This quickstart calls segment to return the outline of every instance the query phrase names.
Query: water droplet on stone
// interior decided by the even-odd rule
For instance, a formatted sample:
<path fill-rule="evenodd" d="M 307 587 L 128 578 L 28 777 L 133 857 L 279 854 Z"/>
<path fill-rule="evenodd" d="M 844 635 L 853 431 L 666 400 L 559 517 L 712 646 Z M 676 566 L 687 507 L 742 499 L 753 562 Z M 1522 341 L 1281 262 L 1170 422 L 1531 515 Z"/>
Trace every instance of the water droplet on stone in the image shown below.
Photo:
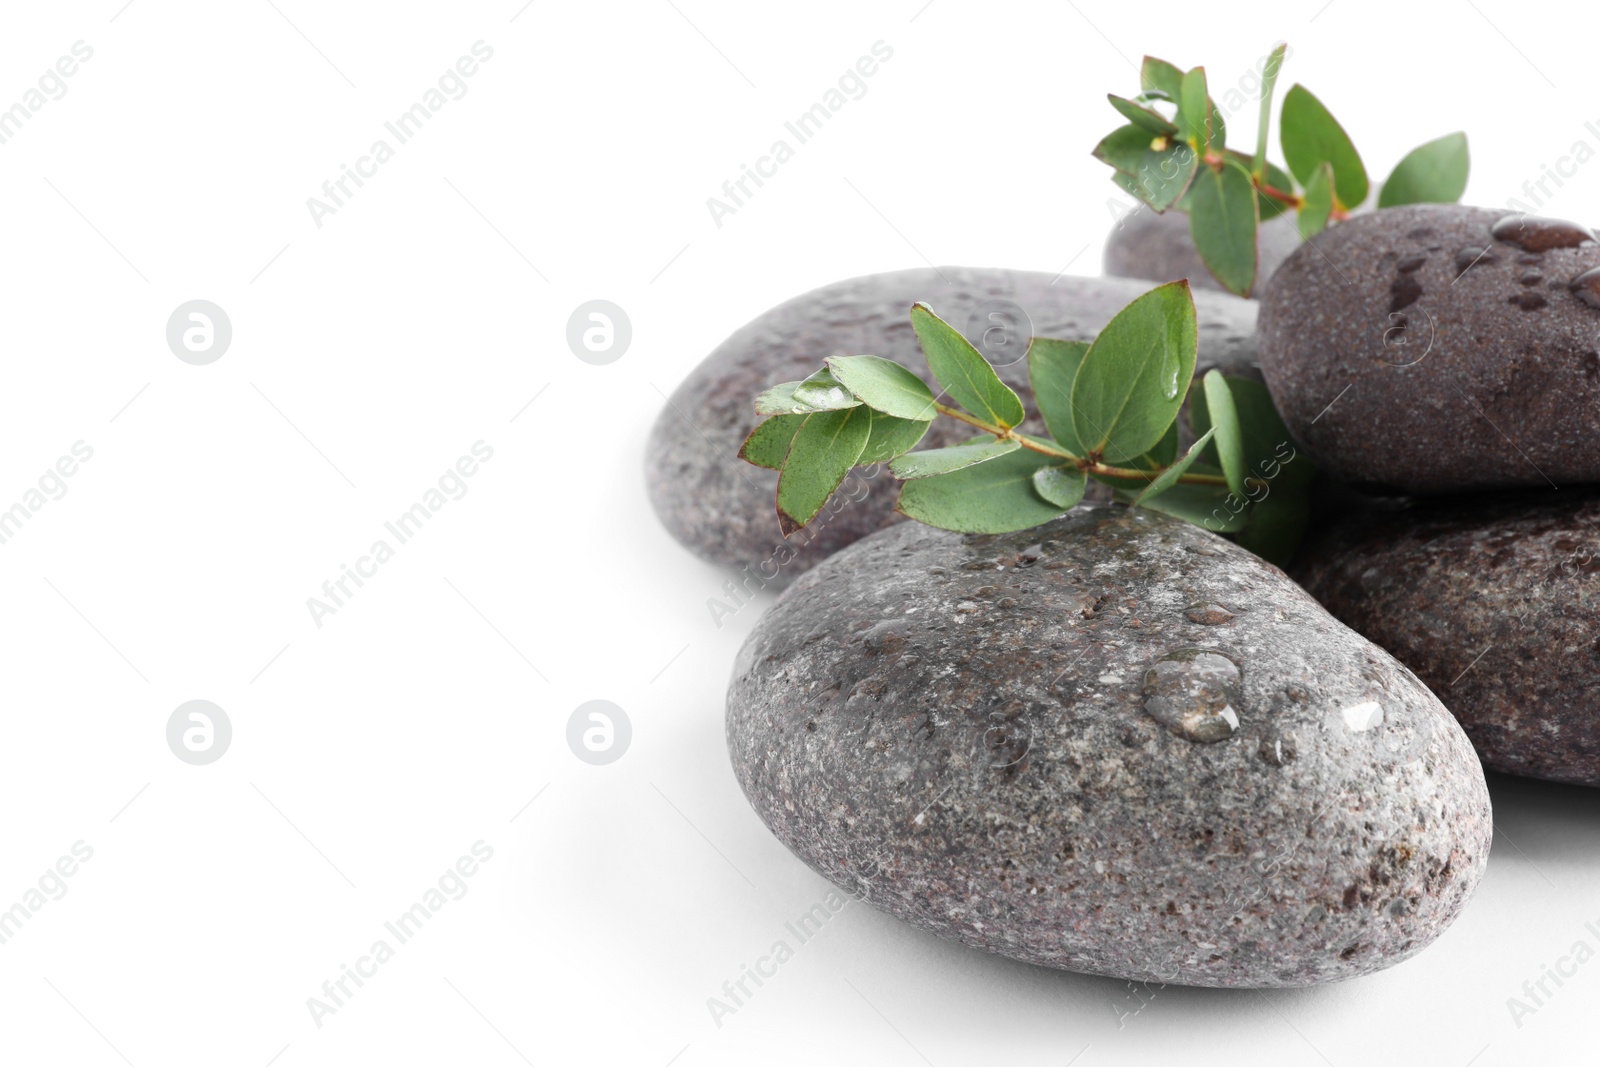
<path fill-rule="evenodd" d="M 1174 734 L 1191 742 L 1212 743 L 1228 739 L 1237 732 L 1240 722 L 1237 706 L 1242 702 L 1242 676 L 1238 665 L 1228 657 L 1216 652 L 1188 647 L 1163 655 L 1146 673 L 1144 680 L 1144 711 Z"/>
<path fill-rule="evenodd" d="M 1531 291 L 1523 291 L 1511 297 L 1509 302 L 1525 311 L 1533 311 L 1546 307 L 1548 303 L 1547 299 L 1540 293 Z"/>
<path fill-rule="evenodd" d="M 1456 254 L 1454 262 L 1458 278 L 1469 270 L 1476 266 L 1484 266 L 1496 262 L 1496 257 L 1489 249 L 1468 247 L 1463 249 Z"/>
<path fill-rule="evenodd" d="M 1595 235 L 1586 227 L 1570 221 L 1517 214 L 1504 217 L 1493 226 L 1491 233 L 1496 239 L 1514 244 L 1529 252 L 1542 252 L 1558 248 L 1572 248 L 1595 240 Z"/>
<path fill-rule="evenodd" d="M 1397 312 L 1410 305 L 1420 298 L 1423 294 L 1423 288 L 1419 281 L 1411 274 L 1401 274 L 1395 279 L 1390 288 L 1391 296 L 1390 313 Z"/>
<path fill-rule="evenodd" d="M 1400 273 L 1412 273 L 1424 265 L 1427 257 L 1423 254 L 1415 254 L 1400 259 L 1395 266 Z"/>
<path fill-rule="evenodd" d="M 1258 747 L 1258 754 L 1263 761 L 1273 766 L 1281 766 L 1298 758 L 1297 742 L 1293 735 L 1272 731 L 1261 736 Z"/>
<path fill-rule="evenodd" d="M 1600 308 L 1600 266 L 1584 272 L 1573 279 L 1570 285 L 1571 289 L 1578 298 L 1586 304 L 1593 307 Z"/>
<path fill-rule="evenodd" d="M 1384 711 L 1382 705 L 1376 701 L 1365 701 L 1344 708 L 1341 713 L 1348 728 L 1355 732 L 1364 732 L 1381 725 L 1384 720 Z"/>
<path fill-rule="evenodd" d="M 1217 625 L 1228 622 L 1235 618 L 1235 614 L 1225 607 L 1219 604 L 1211 602 L 1196 602 L 1185 609 L 1185 615 L 1190 621 L 1205 625 Z"/>
<path fill-rule="evenodd" d="M 1537 271 L 1528 271 L 1519 277 L 1519 282 L 1524 286 L 1531 286 L 1536 285 L 1543 280 L 1543 276 Z"/>

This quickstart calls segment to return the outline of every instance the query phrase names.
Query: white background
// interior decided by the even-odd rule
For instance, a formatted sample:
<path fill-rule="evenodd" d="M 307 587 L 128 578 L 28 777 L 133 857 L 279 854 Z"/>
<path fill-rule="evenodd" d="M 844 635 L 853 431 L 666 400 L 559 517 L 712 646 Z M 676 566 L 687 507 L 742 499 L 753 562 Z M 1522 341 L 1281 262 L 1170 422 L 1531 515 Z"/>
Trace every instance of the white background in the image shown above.
<path fill-rule="evenodd" d="M 1215 94 L 1282 37 L 1295 46 L 1282 83 L 1307 82 L 1351 130 L 1377 178 L 1412 144 L 1463 126 L 1473 137 L 1472 202 L 1499 205 L 1592 132 L 1594 35 L 1567 16 L 1503 0 L 1428 4 L 1196 4 L 653 0 L 619 3 L 311 4 L 303 0 L 102 0 L 8 8 L 0 43 L 0 108 L 17 101 L 79 39 L 94 55 L 0 151 L 5 387 L 0 393 L 0 508 L 11 506 L 80 439 L 94 455 L 0 550 L 5 679 L 0 909 L 18 901 L 78 840 L 94 854 L 0 951 L 0 1061 L 19 1064 L 666 1063 L 1046 1063 L 1507 1064 L 1592 1056 L 1600 962 L 1589 962 L 1519 1028 L 1505 1002 L 1600 924 L 1600 793 L 1497 778 L 1495 852 L 1472 907 L 1433 948 L 1393 970 L 1335 987 L 1297 991 L 1148 990 L 984 957 L 852 904 L 718 1028 L 705 1003 L 828 889 L 769 836 L 738 793 L 722 744 L 723 684 L 760 604 L 715 627 L 705 606 L 726 576 L 677 547 L 649 514 L 641 477 L 643 442 L 665 394 L 732 329 L 787 296 L 845 276 L 937 261 L 1093 274 L 1119 195 L 1087 151 L 1118 122 L 1102 94 L 1133 94 L 1142 51 L 1210 69 Z M 704 204 L 881 39 L 894 54 L 828 126 L 719 229 Z M 320 629 L 305 605 L 480 439 L 494 458 Z M 480 839 L 494 858 L 338 1011 L 315 1024 L 306 1004 Z M 494 57 L 320 229 L 305 206 L 480 39 Z M 598 697 L 626 708 L 635 737 L 616 764 L 586 766 L 564 740 L 571 710 Z M 209 367 L 176 360 L 163 336 L 172 309 L 202 297 L 231 316 L 232 347 Z M 616 363 L 591 367 L 566 348 L 568 314 L 593 297 L 627 309 L 634 340 Z M 172 709 L 197 697 L 225 708 L 235 736 L 218 763 L 190 767 L 164 741 Z M 1594 221 L 1600 164 L 1587 164 L 1546 210 Z M 1250 110 L 1235 117 L 1233 144 L 1254 143 Z"/>

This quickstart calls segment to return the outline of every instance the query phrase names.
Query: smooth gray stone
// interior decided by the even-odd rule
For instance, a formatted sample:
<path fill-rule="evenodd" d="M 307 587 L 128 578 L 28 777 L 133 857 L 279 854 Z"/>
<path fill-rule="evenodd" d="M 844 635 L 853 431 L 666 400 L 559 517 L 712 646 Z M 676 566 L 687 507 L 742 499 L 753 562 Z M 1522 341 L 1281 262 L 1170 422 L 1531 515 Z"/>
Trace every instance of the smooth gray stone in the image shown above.
<path fill-rule="evenodd" d="M 1171 210 L 1159 214 L 1143 205 L 1121 218 L 1108 236 L 1102 255 L 1104 273 L 1112 276 L 1148 279 L 1161 282 L 1187 278 L 1193 288 L 1226 292 L 1225 288 L 1209 271 L 1193 245 L 1187 213 Z M 1258 273 L 1253 295 L 1258 295 L 1283 261 L 1299 247 L 1301 241 L 1291 212 L 1262 223 L 1258 232 Z"/>
<path fill-rule="evenodd" d="M 829 507 L 837 508 L 784 542 L 775 513 L 776 474 L 738 460 L 739 446 L 761 419 L 753 411 L 753 398 L 769 386 L 810 375 L 828 355 L 874 354 L 900 362 L 933 383 L 908 318 L 911 305 L 920 299 L 980 344 L 985 319 L 969 329 L 968 320 L 985 301 L 1007 300 L 1025 310 L 1037 335 L 1090 341 L 1117 311 L 1153 286 L 1147 281 L 1069 277 L 1013 270 L 946 267 L 861 276 L 822 287 L 771 309 L 738 330 L 699 365 L 675 391 L 650 433 L 646 462 L 647 487 L 656 512 L 673 536 L 701 558 L 744 571 L 745 586 L 779 588 L 831 552 L 897 520 L 892 509 L 899 487 L 882 468 L 858 469 Z M 1212 366 L 1231 374 L 1260 378 L 1255 362 L 1255 303 L 1224 294 L 1194 293 L 1200 326 L 1197 378 Z M 1023 354 L 1027 338 L 1014 338 L 1015 356 L 997 370 L 1033 410 Z M 920 447 L 941 447 L 971 435 L 953 420 L 940 418 Z"/>
<path fill-rule="evenodd" d="M 1258 341 L 1267 384 L 1290 432 L 1328 473 L 1363 488 L 1419 494 L 1600 482 L 1600 292 L 1572 283 L 1600 264 L 1600 249 L 1581 227 L 1532 219 L 1520 242 L 1496 239 L 1490 230 L 1507 212 L 1453 205 L 1422 204 L 1376 211 L 1330 227 L 1285 261 L 1262 296 Z"/>
<path fill-rule="evenodd" d="M 1148 510 L 1094 505 L 1022 534 L 965 538 L 908 522 L 862 540 L 800 577 L 758 623 L 737 658 L 727 700 L 727 739 L 736 776 L 753 808 L 782 843 L 823 876 L 882 910 L 947 938 L 1030 963 L 1132 979 L 1225 987 L 1299 986 L 1356 976 L 1395 964 L 1428 946 L 1461 912 L 1483 872 L 1491 841 L 1491 807 L 1482 770 L 1461 728 L 1417 678 L 1379 648 L 1338 622 L 1276 568 L 1202 529 Z"/>
<path fill-rule="evenodd" d="M 1594 595 L 1600 568 L 1600 490 L 1544 491 L 1406 501 L 1371 501 L 1365 508 L 1351 509 L 1304 545 L 1291 572 L 1333 614 L 1395 655 L 1436 691 L 1463 726 L 1487 768 L 1511 774 L 1600 787 L 1600 599 Z"/>

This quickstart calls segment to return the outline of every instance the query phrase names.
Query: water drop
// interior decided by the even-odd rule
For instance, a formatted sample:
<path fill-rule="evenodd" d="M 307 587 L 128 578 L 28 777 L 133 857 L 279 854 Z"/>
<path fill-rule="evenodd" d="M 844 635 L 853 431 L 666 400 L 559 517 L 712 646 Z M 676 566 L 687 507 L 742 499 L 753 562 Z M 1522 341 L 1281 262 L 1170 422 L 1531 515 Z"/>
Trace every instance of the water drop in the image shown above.
<path fill-rule="evenodd" d="M 1240 720 L 1236 706 L 1242 702 L 1241 671 L 1234 661 L 1217 652 L 1187 647 L 1164 655 L 1146 672 L 1144 680 L 1144 711 L 1174 734 L 1192 742 L 1213 743 L 1231 738 L 1239 730 Z"/>
<path fill-rule="evenodd" d="M 1545 307 L 1548 303 L 1547 299 L 1540 293 L 1531 291 L 1522 291 L 1510 298 L 1509 302 L 1525 311 L 1534 311 Z"/>
<path fill-rule="evenodd" d="M 1600 308 L 1600 266 L 1584 272 L 1576 277 L 1570 284 L 1571 289 L 1578 298 L 1589 306 Z"/>
<path fill-rule="evenodd" d="M 1355 732 L 1363 732 L 1376 727 L 1384 722 L 1384 713 L 1382 705 L 1376 701 L 1365 701 L 1342 709 L 1342 717 L 1349 729 Z"/>
<path fill-rule="evenodd" d="M 1176 398 L 1179 390 L 1179 360 L 1177 352 L 1169 349 L 1164 356 L 1164 361 L 1162 369 L 1162 387 L 1165 398 L 1171 400 Z"/>
<path fill-rule="evenodd" d="M 1228 622 L 1235 618 L 1235 614 L 1220 604 L 1212 602 L 1196 602 L 1185 609 L 1185 615 L 1190 621 L 1204 625 L 1217 625 Z"/>
<path fill-rule="evenodd" d="M 1542 252 L 1558 248 L 1573 248 L 1595 240 L 1595 235 L 1586 227 L 1570 221 L 1516 214 L 1504 217 L 1493 226 L 1491 233 L 1496 239 L 1514 244 L 1529 252 Z"/>
<path fill-rule="evenodd" d="M 1395 266 L 1400 273 L 1406 274 L 1411 273 L 1419 269 L 1425 264 L 1427 257 L 1423 254 L 1415 254 L 1400 259 Z"/>
<path fill-rule="evenodd" d="M 1496 258 L 1492 252 L 1485 248 L 1468 247 L 1459 251 L 1454 258 L 1457 279 L 1475 266 L 1491 264 L 1496 262 Z"/>
<path fill-rule="evenodd" d="M 1421 284 L 1412 274 L 1404 273 L 1396 277 L 1390 288 L 1391 297 L 1390 310 L 1391 314 L 1397 312 L 1413 303 L 1423 295 L 1423 289 Z"/>

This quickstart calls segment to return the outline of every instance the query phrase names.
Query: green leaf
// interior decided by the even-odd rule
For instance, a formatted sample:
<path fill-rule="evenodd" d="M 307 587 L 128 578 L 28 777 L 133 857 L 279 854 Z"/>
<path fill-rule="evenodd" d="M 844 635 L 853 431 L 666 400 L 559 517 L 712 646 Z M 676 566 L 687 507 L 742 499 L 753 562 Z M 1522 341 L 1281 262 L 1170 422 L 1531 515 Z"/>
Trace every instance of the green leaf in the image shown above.
<path fill-rule="evenodd" d="M 785 414 L 767 418 L 748 435 L 738 453 L 739 457 L 757 466 L 772 470 L 781 470 L 792 440 L 808 416 L 801 414 Z"/>
<path fill-rule="evenodd" d="M 1135 457 L 1157 445 L 1175 418 L 1193 373 L 1197 346 L 1196 314 L 1186 280 L 1157 287 L 1135 299 L 1105 326 L 1084 356 L 1073 385 L 1070 410 L 1077 437 L 1086 450 L 1100 455 L 1113 464 Z"/>
<path fill-rule="evenodd" d="M 847 409 L 815 413 L 808 417 L 793 439 L 777 486 L 777 506 L 781 530 L 785 538 L 813 519 L 858 461 L 867 443 L 872 419 L 870 409 L 858 406 Z"/>
<path fill-rule="evenodd" d="M 1146 55 L 1143 60 L 1140 73 L 1142 92 L 1162 92 L 1168 99 L 1177 102 L 1180 96 L 1183 72 L 1176 66 L 1168 62 Z"/>
<path fill-rule="evenodd" d="M 1090 346 L 1088 342 L 1035 337 L 1030 340 L 1027 352 L 1029 379 L 1040 415 L 1051 435 L 1065 450 L 1081 457 L 1085 451 L 1076 434 L 1071 412 L 1071 391 L 1080 365 Z"/>
<path fill-rule="evenodd" d="M 1177 119 L 1181 136 L 1199 150 L 1203 151 L 1211 144 L 1211 122 L 1212 110 L 1208 93 L 1206 75 L 1203 67 L 1195 67 L 1183 75 L 1179 91 Z"/>
<path fill-rule="evenodd" d="M 1203 389 L 1211 428 L 1208 432 L 1213 435 L 1220 464 L 1230 489 L 1239 496 L 1246 496 L 1246 459 L 1243 447 L 1242 431 L 1230 388 L 1220 371 L 1212 369 L 1203 377 Z"/>
<path fill-rule="evenodd" d="M 1269 137 L 1272 98 L 1274 94 L 1276 81 L 1287 49 L 1287 43 L 1279 43 L 1267 59 L 1262 76 L 1257 144 L 1249 171 L 1258 178 L 1266 178 L 1266 155 Z M 1276 187 L 1289 191 L 1285 185 Z"/>
<path fill-rule="evenodd" d="M 861 401 L 844 388 L 826 366 L 798 384 L 793 391 L 794 400 L 816 410 L 839 410 L 859 405 Z"/>
<path fill-rule="evenodd" d="M 1470 166 L 1467 138 L 1464 133 L 1456 132 L 1426 143 L 1414 149 L 1401 160 L 1384 184 L 1378 196 L 1378 208 L 1425 202 L 1452 203 L 1459 201 L 1466 187 Z"/>
<path fill-rule="evenodd" d="M 873 410 L 868 442 L 858 462 L 859 466 L 886 462 L 914 448 L 925 435 L 930 425 L 930 421 L 906 419 L 884 414 Z"/>
<path fill-rule="evenodd" d="M 1240 500 L 1225 487 L 1190 484 L 1177 484 L 1166 490 L 1158 497 L 1141 505 L 1174 516 L 1217 533 L 1236 532 L 1244 527 L 1248 519 L 1247 502 Z"/>
<path fill-rule="evenodd" d="M 1226 377 L 1241 433 L 1241 448 L 1249 475 L 1270 483 L 1282 482 L 1303 487 L 1314 477 L 1315 468 L 1309 457 L 1299 451 L 1277 411 L 1266 387 L 1259 382 L 1239 377 Z M 1206 433 L 1212 425 L 1207 394 L 1202 389 L 1190 401 L 1190 425 L 1196 434 Z"/>
<path fill-rule="evenodd" d="M 967 411 L 1003 428 L 1012 428 L 1027 417 L 1022 402 L 1014 392 L 1000 380 L 992 367 L 968 340 L 924 304 L 918 303 L 912 307 L 911 321 L 935 377 L 948 393 Z"/>
<path fill-rule="evenodd" d="M 1259 224 L 1256 192 L 1248 175 L 1239 165 L 1230 161 L 1218 167 L 1204 166 L 1197 175 L 1190 196 L 1190 227 L 1192 240 L 1208 269 L 1229 290 L 1242 296 L 1249 296 L 1257 270 L 1257 233 Z"/>
<path fill-rule="evenodd" d="M 809 414 L 817 409 L 797 398 L 794 393 L 804 383 L 796 381 L 784 383 L 771 387 L 757 396 L 754 403 L 755 411 L 759 414 L 772 416 L 786 414 Z"/>
<path fill-rule="evenodd" d="M 1271 563 L 1283 568 L 1290 562 L 1309 524 L 1309 506 L 1304 489 L 1295 490 L 1274 488 L 1269 495 L 1249 510 L 1249 520 L 1236 538 L 1236 543 Z"/>
<path fill-rule="evenodd" d="M 1269 160 L 1266 164 L 1265 182 L 1285 193 L 1293 193 L 1295 182 L 1288 173 Z M 1281 201 L 1257 192 L 1259 220 L 1264 222 L 1281 214 L 1289 207 Z M 1252 157 L 1233 149 L 1223 149 L 1223 156 L 1248 170 L 1252 163 Z M 1175 205 L 1177 209 L 1188 212 L 1194 189 L 1192 184 L 1182 200 Z"/>
<path fill-rule="evenodd" d="M 1331 216 L 1334 201 L 1333 186 L 1334 179 L 1331 165 L 1325 162 L 1318 165 L 1310 180 L 1305 183 L 1301 206 L 1297 215 L 1296 225 L 1302 239 L 1308 240 L 1324 230 Z"/>
<path fill-rule="evenodd" d="M 1215 431 L 1209 430 L 1200 437 L 1181 458 L 1168 466 L 1162 473 L 1135 496 L 1132 502 L 1135 505 L 1144 505 L 1177 484 L 1180 477 L 1185 474 L 1211 441 Z"/>
<path fill-rule="evenodd" d="M 1032 483 L 1035 490 L 1047 502 L 1066 509 L 1074 508 L 1081 500 L 1086 492 L 1087 481 L 1084 471 L 1073 465 L 1040 467 L 1032 475 Z"/>
<path fill-rule="evenodd" d="M 911 371 L 894 361 L 871 355 L 831 356 L 825 362 L 842 386 L 866 405 L 884 414 L 904 419 L 927 421 L 936 417 L 933 393 L 925 383 Z"/>
<path fill-rule="evenodd" d="M 1100 142 L 1093 151 L 1094 156 L 1115 168 L 1123 179 L 1118 183 L 1158 212 L 1165 212 L 1182 198 L 1194 176 L 1199 159 L 1198 154 L 1186 144 L 1175 140 L 1159 148 L 1152 146 L 1161 141 L 1142 128 L 1130 124 L 1114 131 Z"/>
<path fill-rule="evenodd" d="M 1177 134 L 1179 128 L 1157 112 L 1132 101 L 1109 93 L 1108 99 L 1116 110 L 1131 122 L 1155 136 L 1169 137 Z"/>
<path fill-rule="evenodd" d="M 1057 461 L 1053 458 L 1028 450 L 1019 450 L 996 460 L 943 475 L 905 482 L 895 510 L 909 517 L 938 528 L 965 533 L 1002 533 L 1030 528 L 1059 517 L 1066 510 L 1041 498 L 1033 487 L 1032 473 Z"/>
<path fill-rule="evenodd" d="M 1288 168 L 1303 185 L 1309 182 L 1318 165 L 1327 161 L 1333 168 L 1337 200 L 1343 208 L 1355 208 L 1368 196 L 1369 182 L 1363 163 L 1345 131 L 1316 96 L 1297 83 L 1286 94 L 1281 113 L 1280 139 Z"/>
<path fill-rule="evenodd" d="M 890 473 L 900 480 L 913 480 L 945 474 L 989 461 L 1018 450 L 1022 446 L 1014 439 L 1003 440 L 987 437 L 972 442 L 902 455 L 890 463 Z"/>

